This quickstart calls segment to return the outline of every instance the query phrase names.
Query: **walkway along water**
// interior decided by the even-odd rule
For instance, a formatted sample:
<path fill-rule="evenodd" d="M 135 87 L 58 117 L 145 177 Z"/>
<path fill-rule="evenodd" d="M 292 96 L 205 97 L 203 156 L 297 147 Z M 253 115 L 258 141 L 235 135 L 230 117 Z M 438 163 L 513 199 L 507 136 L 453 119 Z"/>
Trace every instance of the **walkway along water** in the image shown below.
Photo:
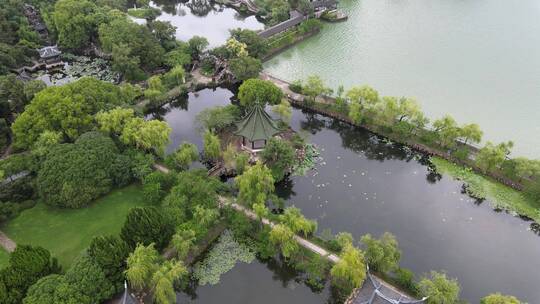
<path fill-rule="evenodd" d="M 486 175 L 505 185 L 520 191 L 524 189 L 522 184 L 511 180 L 495 172 L 483 172 L 480 168 L 470 161 L 465 161 L 457 159 L 447 152 L 432 148 L 420 143 L 413 142 L 399 138 L 390 134 L 383 134 L 371 126 L 364 124 L 358 124 L 354 122 L 348 117 L 342 114 L 329 110 L 316 107 L 305 102 L 306 96 L 292 91 L 289 88 L 290 83 L 286 81 L 282 80 L 263 71 L 260 75 L 261 79 L 267 80 L 272 82 L 282 90 L 292 104 L 301 108 L 307 109 L 322 115 L 336 119 L 340 121 L 364 128 L 373 133 L 386 137 L 390 139 L 404 144 L 416 150 L 427 154 L 431 156 L 437 156 L 458 164 L 470 167 L 479 174 Z M 335 98 L 325 96 L 322 102 L 316 102 L 313 104 L 331 104 L 335 103 Z M 478 149 L 474 147 L 468 146 L 472 156 Z"/>
<path fill-rule="evenodd" d="M 346 302 L 347 303 L 363 303 L 365 302 L 355 301 L 361 297 L 365 296 L 363 291 L 366 289 L 373 291 L 370 295 L 372 300 L 377 295 L 381 296 L 381 287 L 389 290 L 400 299 L 412 299 L 412 297 L 380 278 L 370 273 L 369 276 L 372 276 L 379 284 L 377 288 L 371 290 L 366 280 L 361 288 L 355 289 Z M 340 261 L 340 257 L 319 246 L 308 240 L 297 235 L 294 235 L 294 238 L 297 243 L 306 249 L 325 258 L 331 262 L 336 263 Z M 220 207 L 229 206 L 233 209 L 243 214 L 250 219 L 257 222 L 259 219 L 257 215 L 252 211 L 236 203 L 233 198 L 231 199 L 221 196 L 218 197 L 219 202 L 218 203 Z M 167 174 L 170 173 L 170 169 L 160 164 L 154 164 L 154 169 Z M 273 228 L 276 224 L 275 223 L 266 218 L 262 218 L 260 222 Z M 417 299 L 410 302 L 404 301 L 400 303 L 419 303 Z M 377 283 L 373 283 L 374 286 Z"/>

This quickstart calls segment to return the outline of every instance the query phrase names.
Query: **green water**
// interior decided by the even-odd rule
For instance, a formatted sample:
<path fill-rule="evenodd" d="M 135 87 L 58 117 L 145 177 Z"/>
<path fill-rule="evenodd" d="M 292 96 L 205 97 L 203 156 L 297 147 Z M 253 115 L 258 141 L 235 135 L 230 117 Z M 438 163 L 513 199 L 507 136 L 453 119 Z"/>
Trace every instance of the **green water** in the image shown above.
<path fill-rule="evenodd" d="M 266 63 L 264 68 L 272 74 L 288 80 L 304 78 L 312 74 L 321 75 L 333 89 L 342 84 L 348 87 L 358 84 L 368 84 L 376 88 L 384 95 L 409 96 L 416 97 L 431 118 L 437 118 L 446 113 L 451 114 L 461 123 L 476 122 L 485 130 L 485 140 L 500 141 L 512 139 L 515 143 L 514 154 L 538 158 L 540 154 L 540 0 L 477 0 L 473 1 L 439 0 L 341 0 L 340 6 L 349 16 L 347 23 L 327 24 L 320 34 L 295 46 Z"/>

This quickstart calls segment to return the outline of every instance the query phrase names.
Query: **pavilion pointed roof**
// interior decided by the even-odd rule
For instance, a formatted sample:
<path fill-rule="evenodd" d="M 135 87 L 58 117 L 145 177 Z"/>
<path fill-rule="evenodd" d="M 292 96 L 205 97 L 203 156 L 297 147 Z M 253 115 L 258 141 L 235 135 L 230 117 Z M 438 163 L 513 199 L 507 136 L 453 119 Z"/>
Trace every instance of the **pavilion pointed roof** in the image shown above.
<path fill-rule="evenodd" d="M 262 106 L 258 104 L 256 104 L 241 121 L 236 124 L 237 128 L 235 135 L 243 136 L 252 142 L 258 140 L 267 140 L 277 134 L 281 132 L 277 126 L 276 121 L 271 118 L 264 110 Z"/>

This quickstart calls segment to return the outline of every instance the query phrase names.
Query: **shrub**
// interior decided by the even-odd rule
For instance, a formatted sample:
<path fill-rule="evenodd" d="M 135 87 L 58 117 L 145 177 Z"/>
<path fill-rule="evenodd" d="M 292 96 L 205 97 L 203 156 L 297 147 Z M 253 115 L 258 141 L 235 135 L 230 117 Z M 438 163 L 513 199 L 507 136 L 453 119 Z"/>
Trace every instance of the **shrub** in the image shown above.
<path fill-rule="evenodd" d="M 157 249 L 160 250 L 164 249 L 169 243 L 174 232 L 174 224 L 170 216 L 160 209 L 153 207 L 137 207 L 130 210 L 121 231 L 121 237 L 132 249 L 138 244 L 148 245 L 152 243 L 155 243 Z"/>
<path fill-rule="evenodd" d="M 37 183 L 40 195 L 48 205 L 59 207 L 78 208 L 86 205 L 100 196 L 110 191 L 114 183 L 113 165 L 118 155 L 118 149 L 110 138 L 96 132 L 89 132 L 80 137 L 74 144 L 60 144 L 51 149 L 38 173 Z"/>
<path fill-rule="evenodd" d="M 103 271 L 107 279 L 113 283 L 117 293 L 123 288 L 124 275 L 123 273 L 126 268 L 126 260 L 129 254 L 129 247 L 123 240 L 116 236 L 98 236 L 93 239 L 87 251 L 88 255 L 96 265 L 98 265 Z"/>
<path fill-rule="evenodd" d="M 10 256 L 9 265 L 0 271 L 0 303 L 11 304 L 16 304 L 21 302 L 29 287 L 35 283 L 39 279 L 50 274 L 60 272 L 60 269 L 55 258 L 51 258 L 49 251 L 41 247 L 34 247 L 27 245 L 19 245 Z"/>

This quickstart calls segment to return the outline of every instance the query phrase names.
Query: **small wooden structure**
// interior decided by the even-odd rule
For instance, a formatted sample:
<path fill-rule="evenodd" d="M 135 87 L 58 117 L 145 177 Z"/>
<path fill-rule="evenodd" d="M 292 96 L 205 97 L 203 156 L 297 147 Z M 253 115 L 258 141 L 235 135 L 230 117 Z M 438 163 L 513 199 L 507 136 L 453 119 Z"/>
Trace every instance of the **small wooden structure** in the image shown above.
<path fill-rule="evenodd" d="M 248 113 L 241 121 L 237 123 L 237 130 L 234 134 L 242 137 L 242 149 L 248 150 L 250 152 L 259 152 L 265 147 L 268 140 L 281 132 L 277 125 L 276 121 L 274 120 L 266 113 L 261 105 L 257 104 L 252 107 Z"/>

